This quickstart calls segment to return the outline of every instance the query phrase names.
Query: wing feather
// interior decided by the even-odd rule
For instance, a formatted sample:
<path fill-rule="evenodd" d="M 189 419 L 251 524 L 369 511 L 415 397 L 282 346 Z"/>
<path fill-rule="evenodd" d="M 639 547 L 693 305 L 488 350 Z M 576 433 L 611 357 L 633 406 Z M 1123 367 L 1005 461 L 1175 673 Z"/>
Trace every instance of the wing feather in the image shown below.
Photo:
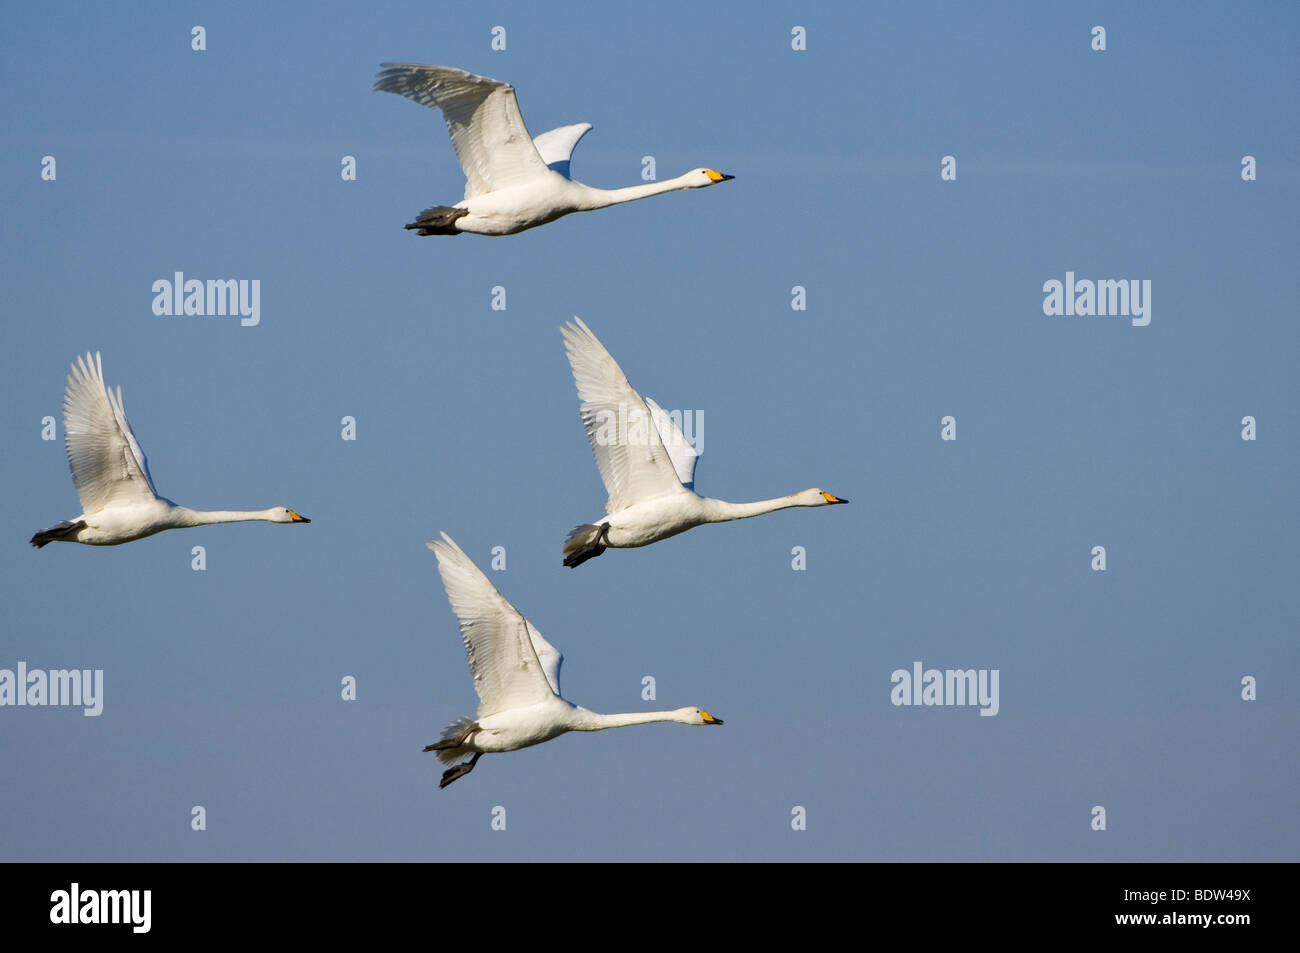
<path fill-rule="evenodd" d="M 576 319 L 561 329 L 581 403 L 580 412 L 599 471 L 608 492 L 607 512 L 612 513 L 643 501 L 685 491 L 651 416 L 649 408 L 627 379 L 621 368 L 581 319 Z"/>
<path fill-rule="evenodd" d="M 571 178 L 571 158 L 573 150 L 578 142 L 593 126 L 589 123 L 580 123 L 551 130 L 534 137 L 533 142 L 543 162 L 553 171 L 567 179 Z"/>
<path fill-rule="evenodd" d="M 531 623 L 525 620 L 530 639 L 547 680 L 554 694 L 560 697 L 561 693 L 559 681 L 560 668 L 563 661 L 563 656 L 554 646 L 549 643 Z"/>
<path fill-rule="evenodd" d="M 404 63 L 384 63 L 374 86 L 375 90 L 395 93 L 442 112 L 460 164 L 467 178 L 465 198 L 499 190 L 552 174 L 529 135 L 519 110 L 514 89 L 508 84 L 451 67 Z"/>
<path fill-rule="evenodd" d="M 479 699 L 478 717 L 539 703 L 558 693 L 559 668 L 563 658 L 498 591 L 473 562 L 447 534 L 443 532 L 442 539 L 427 544 L 437 557 L 440 572 L 450 604 L 459 621 L 470 669 Z"/>
<path fill-rule="evenodd" d="M 652 398 L 645 399 L 661 441 L 664 445 L 678 478 L 686 488 L 694 490 L 694 473 L 700 453 L 687 440 L 680 428 L 668 413 L 663 410 Z"/>
<path fill-rule="evenodd" d="M 127 421 L 120 387 L 114 392 L 106 387 L 103 378 L 101 357 L 98 353 L 78 358 L 67 381 L 64 400 L 65 444 L 74 483 L 85 513 L 94 513 L 109 505 L 151 501 L 157 497 L 145 456 Z"/>

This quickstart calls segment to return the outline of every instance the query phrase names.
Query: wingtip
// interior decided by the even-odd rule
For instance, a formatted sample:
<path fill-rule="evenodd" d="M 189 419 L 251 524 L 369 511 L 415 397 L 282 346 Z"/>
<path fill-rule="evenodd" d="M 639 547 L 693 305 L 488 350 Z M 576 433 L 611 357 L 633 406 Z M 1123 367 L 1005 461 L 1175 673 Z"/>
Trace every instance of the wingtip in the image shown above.
<path fill-rule="evenodd" d="M 576 344 L 585 340 L 592 341 L 598 341 L 596 335 L 582 319 L 575 315 L 572 321 L 566 323 L 562 329 L 567 341 L 572 341 Z"/>
<path fill-rule="evenodd" d="M 456 552 L 463 552 L 457 543 L 444 531 L 440 531 L 440 539 L 435 539 L 426 543 L 426 546 L 436 554 L 434 555 L 440 555 L 443 551 L 448 550 Z"/>
<path fill-rule="evenodd" d="M 103 380 L 102 363 L 100 352 L 92 352 L 88 350 L 84 355 L 78 354 L 70 366 L 71 373 L 67 379 L 69 386 L 87 380 Z"/>

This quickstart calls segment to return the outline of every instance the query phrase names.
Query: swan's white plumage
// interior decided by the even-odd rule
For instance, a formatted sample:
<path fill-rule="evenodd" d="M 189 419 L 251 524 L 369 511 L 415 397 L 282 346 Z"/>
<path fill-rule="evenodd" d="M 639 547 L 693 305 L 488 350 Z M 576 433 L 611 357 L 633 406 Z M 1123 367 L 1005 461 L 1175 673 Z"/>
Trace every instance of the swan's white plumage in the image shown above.
<path fill-rule="evenodd" d="M 115 393 L 105 386 L 100 355 L 78 357 L 69 375 L 64 400 L 65 444 L 75 486 L 84 511 L 93 512 L 109 506 L 152 501 L 157 497 L 145 456 L 130 428 L 125 415 L 120 386 Z"/>
<path fill-rule="evenodd" d="M 607 512 L 613 513 L 642 501 L 668 495 L 685 489 L 646 403 L 632 386 L 619 365 L 580 318 L 575 317 L 573 322 L 562 328 L 566 349 L 581 402 L 580 413 L 602 479 L 608 491 Z"/>
<path fill-rule="evenodd" d="M 848 502 L 817 488 L 774 499 L 739 504 L 698 495 L 693 488 L 698 453 L 666 411 L 637 393 L 614 358 L 578 317 L 561 329 L 580 400 L 580 413 L 600 474 L 608 492 L 605 518 L 576 526 L 564 543 L 564 564 L 573 568 L 611 548 L 631 548 L 648 545 L 705 523 L 732 521 L 787 508 L 820 506 Z"/>
<path fill-rule="evenodd" d="M 559 671 L 563 657 L 496 589 L 487 578 L 451 538 L 444 533 L 441 540 L 427 544 L 437 557 L 440 574 L 451 606 L 458 619 L 475 688 L 480 700 L 477 713 L 480 718 L 509 710 L 539 704 L 559 694 Z"/>
<path fill-rule="evenodd" d="M 542 225 L 574 212 L 603 208 L 671 191 L 707 187 L 734 177 L 709 169 L 696 169 L 677 177 L 611 190 L 593 188 L 570 179 L 571 154 L 577 142 L 592 127 L 587 122 L 561 127 L 530 139 L 511 85 L 451 67 L 406 63 L 384 63 L 373 89 L 396 94 L 442 112 L 466 180 L 464 198 L 454 206 L 433 206 L 406 226 L 422 235 L 452 235 L 464 232 L 504 236 Z"/>
<path fill-rule="evenodd" d="M 680 428 L 668 413 L 661 408 L 653 399 L 646 397 L 645 402 L 648 407 L 661 442 L 664 446 L 680 482 L 688 489 L 694 489 L 694 473 L 699 456 L 699 451 L 691 445 Z"/>
<path fill-rule="evenodd" d="M 485 575 L 445 532 L 440 539 L 427 544 L 436 556 L 450 604 L 459 621 L 471 673 L 480 700 L 477 719 L 461 718 L 448 725 L 440 741 L 425 748 L 447 765 L 472 754 L 471 760 L 445 770 L 439 787 L 443 787 L 472 770 L 482 753 L 510 751 L 544 742 L 570 731 L 596 731 L 608 728 L 659 722 L 675 722 L 694 725 L 722 724 L 721 720 L 693 706 L 669 711 L 599 714 L 566 701 L 559 694 L 560 653 L 499 593 Z"/>
<path fill-rule="evenodd" d="M 529 622 L 525 620 L 531 643 L 552 692 L 557 696 L 561 696 L 560 681 L 560 670 L 563 660 L 562 654 L 542 636 L 540 632 Z"/>
<path fill-rule="evenodd" d="M 118 545 L 171 529 L 241 521 L 311 522 L 288 508 L 276 507 L 260 511 L 198 511 L 177 505 L 157 494 L 146 458 L 127 421 L 120 387 L 112 390 L 105 385 L 100 354 L 79 356 L 68 377 L 64 399 L 65 444 L 73 479 L 84 513 L 34 534 L 30 542 L 39 549 L 52 541 L 76 542 L 89 545 Z"/>

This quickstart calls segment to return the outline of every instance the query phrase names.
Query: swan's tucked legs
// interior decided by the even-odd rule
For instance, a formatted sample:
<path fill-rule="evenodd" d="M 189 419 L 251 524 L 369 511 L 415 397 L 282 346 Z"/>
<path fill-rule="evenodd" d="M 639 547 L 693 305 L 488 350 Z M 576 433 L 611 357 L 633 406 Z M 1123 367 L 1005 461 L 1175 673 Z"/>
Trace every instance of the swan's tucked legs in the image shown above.
<path fill-rule="evenodd" d="M 455 780 L 470 772 L 474 767 L 481 756 L 483 752 L 476 752 L 470 761 L 456 765 L 446 770 L 443 774 L 439 785 L 440 789 L 444 788 Z"/>
<path fill-rule="evenodd" d="M 605 551 L 609 526 L 608 522 L 597 525 L 585 524 L 575 528 L 567 538 L 564 548 L 565 556 L 563 563 L 566 567 L 575 568 L 589 559 L 600 555 Z"/>
<path fill-rule="evenodd" d="M 418 234 L 422 236 L 439 235 L 459 235 L 460 231 L 454 224 L 458 219 L 468 214 L 468 209 L 443 206 L 436 206 L 423 210 L 414 222 L 403 226 L 409 230 L 418 229 Z"/>
<path fill-rule="evenodd" d="M 77 532 L 87 527 L 85 520 L 71 521 L 65 520 L 49 528 L 36 533 L 30 540 L 31 545 L 40 548 L 52 541 L 66 539 L 74 539 Z"/>

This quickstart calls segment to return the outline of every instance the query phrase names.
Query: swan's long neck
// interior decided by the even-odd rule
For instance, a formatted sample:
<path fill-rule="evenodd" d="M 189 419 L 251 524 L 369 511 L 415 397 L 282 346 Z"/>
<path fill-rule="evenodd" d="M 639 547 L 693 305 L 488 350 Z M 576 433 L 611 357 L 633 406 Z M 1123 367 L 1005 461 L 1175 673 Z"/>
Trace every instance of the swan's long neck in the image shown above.
<path fill-rule="evenodd" d="M 277 521 L 275 515 L 277 511 L 273 509 L 258 511 L 201 511 L 190 509 L 186 507 L 176 506 L 174 511 L 183 521 L 183 525 L 192 526 L 249 521 Z"/>
<path fill-rule="evenodd" d="M 572 730 L 595 731 L 611 728 L 660 722 L 684 721 L 681 711 L 661 711 L 653 712 L 604 714 L 578 708 L 576 721 Z"/>
<path fill-rule="evenodd" d="M 705 497 L 704 501 L 708 522 L 720 522 L 746 518 L 764 514 L 787 508 L 809 504 L 800 499 L 801 494 L 794 494 L 778 498 L 746 503 L 734 503 Z"/>
<path fill-rule="evenodd" d="M 603 208 L 690 187 L 689 174 L 675 178 L 641 185 L 609 190 L 599 189 L 583 185 L 580 200 L 580 209 L 587 210 Z"/>

